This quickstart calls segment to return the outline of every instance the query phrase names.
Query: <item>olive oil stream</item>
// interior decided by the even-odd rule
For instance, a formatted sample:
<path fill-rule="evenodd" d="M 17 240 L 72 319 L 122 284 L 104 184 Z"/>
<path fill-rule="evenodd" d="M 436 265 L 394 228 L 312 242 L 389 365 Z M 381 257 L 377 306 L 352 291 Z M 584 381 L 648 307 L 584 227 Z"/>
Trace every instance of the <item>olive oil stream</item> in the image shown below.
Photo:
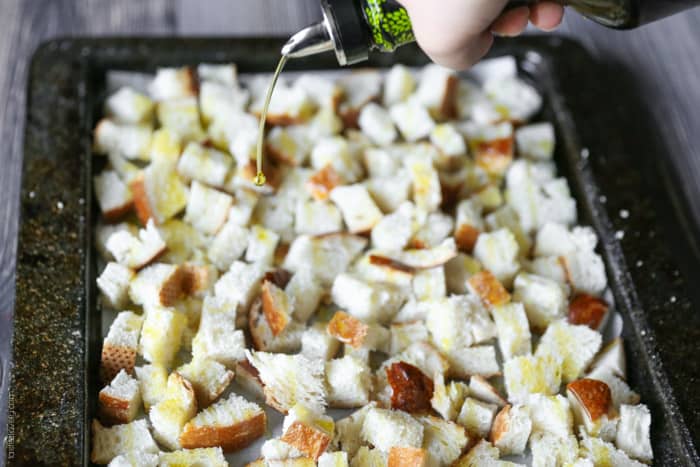
<path fill-rule="evenodd" d="M 280 74 L 286 64 L 288 57 L 287 55 L 282 55 L 273 76 L 268 89 L 260 117 L 256 162 L 257 162 L 257 174 L 254 180 L 255 185 L 262 186 L 266 183 L 266 178 L 262 170 L 263 154 L 264 134 L 267 115 L 274 89 Z"/>

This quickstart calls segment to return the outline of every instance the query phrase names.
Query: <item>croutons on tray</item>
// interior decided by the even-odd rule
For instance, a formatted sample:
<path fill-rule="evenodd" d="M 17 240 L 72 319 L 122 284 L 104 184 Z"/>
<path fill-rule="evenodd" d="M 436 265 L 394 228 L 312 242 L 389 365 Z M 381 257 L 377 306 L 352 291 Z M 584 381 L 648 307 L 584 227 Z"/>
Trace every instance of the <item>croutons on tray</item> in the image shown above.
<path fill-rule="evenodd" d="M 535 88 L 518 77 L 515 59 L 506 57 L 481 62 L 467 78 L 434 64 L 416 71 L 398 64 L 384 74 L 376 70 L 348 73 L 339 78 L 316 73 L 282 78 L 272 99 L 263 146 L 268 186 L 253 185 L 258 121 L 268 77 L 239 75 L 234 63 L 158 69 L 146 93 L 125 86 L 108 97 L 94 133 L 94 153 L 105 157 L 104 171 L 94 174 L 95 197 L 102 214 L 95 240 L 102 260 L 98 282 L 105 325 L 97 419 L 92 422 L 92 462 L 114 466 L 245 465 L 260 467 L 363 467 L 518 466 L 528 458 L 536 466 L 644 465 L 653 462 L 650 434 L 651 414 L 627 382 L 624 346 L 620 338 L 602 341 L 614 310 L 594 230 L 577 225 L 576 205 L 566 180 L 556 175 L 554 126 L 548 122 L 530 121 L 543 103 Z"/>

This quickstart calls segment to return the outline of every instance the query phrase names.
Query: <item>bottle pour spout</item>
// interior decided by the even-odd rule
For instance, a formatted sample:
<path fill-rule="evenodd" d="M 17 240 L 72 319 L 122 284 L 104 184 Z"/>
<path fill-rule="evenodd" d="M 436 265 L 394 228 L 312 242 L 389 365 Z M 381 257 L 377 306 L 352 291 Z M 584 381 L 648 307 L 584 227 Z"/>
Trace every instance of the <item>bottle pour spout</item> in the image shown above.
<path fill-rule="evenodd" d="M 327 26 L 325 22 L 319 22 L 303 29 L 292 36 L 289 40 L 283 47 L 281 51 L 282 55 L 292 58 L 299 58 L 324 52 L 334 50 L 335 48 L 333 41 L 329 34 Z"/>

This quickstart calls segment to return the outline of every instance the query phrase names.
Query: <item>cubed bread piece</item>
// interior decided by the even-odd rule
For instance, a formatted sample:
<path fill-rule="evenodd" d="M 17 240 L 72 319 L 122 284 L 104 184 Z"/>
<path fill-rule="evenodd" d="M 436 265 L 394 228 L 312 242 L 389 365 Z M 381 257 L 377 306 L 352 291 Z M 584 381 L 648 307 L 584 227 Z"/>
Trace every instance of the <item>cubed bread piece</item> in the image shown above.
<path fill-rule="evenodd" d="M 340 104 L 338 111 L 342 119 L 345 126 L 351 128 L 356 128 L 361 109 L 367 104 L 378 99 L 381 93 L 382 83 L 382 78 L 381 74 L 373 70 L 367 70 L 350 73 L 345 75 L 338 80 L 338 83 L 344 91 L 345 99 Z"/>
<path fill-rule="evenodd" d="M 373 401 L 336 422 L 336 434 L 332 445 L 348 453 L 349 457 L 353 457 L 363 443 L 360 433 L 367 413 L 374 408 L 377 407 L 377 403 Z"/>
<path fill-rule="evenodd" d="M 429 464 L 428 453 L 425 449 L 419 448 L 394 446 L 389 451 L 387 463 L 388 467 L 427 467 Z"/>
<path fill-rule="evenodd" d="M 456 99 L 459 80 L 454 71 L 436 64 L 431 64 L 424 67 L 421 73 L 420 82 L 416 93 L 416 97 L 419 102 L 428 109 L 433 117 L 439 120 L 448 120 L 457 117 Z"/>
<path fill-rule="evenodd" d="M 651 415 L 647 406 L 643 404 L 633 405 L 622 404 L 620 408 L 620 416 L 615 443 L 619 449 L 623 450 L 628 456 L 646 463 L 651 463 L 653 460 L 653 453 L 650 438 Z"/>
<path fill-rule="evenodd" d="M 598 354 L 590 366 L 592 373 L 606 372 L 621 378 L 626 378 L 626 361 L 625 350 L 622 338 L 616 337 L 605 346 Z"/>
<path fill-rule="evenodd" d="M 483 87 L 485 92 L 494 103 L 504 119 L 506 119 L 517 122 L 526 122 L 540 110 L 542 103 L 542 98 L 534 87 L 530 85 L 516 76 L 517 77 L 496 78 L 485 80 Z"/>
<path fill-rule="evenodd" d="M 594 379 L 602 381 L 607 384 L 611 391 L 612 402 L 615 409 L 619 411 L 620 405 L 625 404 L 636 405 L 640 400 L 640 396 L 630 388 L 630 386 L 621 378 L 614 373 L 611 369 L 602 367 L 594 370 L 587 374 L 586 378 Z"/>
<path fill-rule="evenodd" d="M 506 306 L 510 301 L 510 295 L 501 282 L 489 271 L 485 270 L 476 273 L 467 279 L 467 288 L 471 293 L 480 297 L 485 306 L 492 307 Z"/>
<path fill-rule="evenodd" d="M 434 379 L 434 388 L 432 397 L 430 402 L 433 409 L 438 413 L 446 420 L 454 421 L 459 413 L 469 392 L 468 386 L 464 383 L 460 381 L 451 381 L 446 385 L 443 374 L 437 374 Z"/>
<path fill-rule="evenodd" d="M 209 467 L 226 467 L 229 465 L 224 456 L 222 449 L 219 447 L 211 447 L 213 448 L 182 449 L 171 452 L 161 453 L 159 463 L 159 467 L 176 467 L 185 465 L 192 466 L 205 465 Z"/>
<path fill-rule="evenodd" d="M 560 465 L 572 465 L 579 455 L 579 447 L 577 438 L 573 435 L 562 437 L 546 432 L 533 432 L 530 438 L 530 448 L 532 455 L 532 463 L 533 467 L 546 467 Z"/>
<path fill-rule="evenodd" d="M 523 126 L 517 129 L 515 133 L 515 138 L 519 155 L 536 160 L 550 160 L 553 156 L 555 145 L 555 137 L 553 125 L 547 122 Z"/>
<path fill-rule="evenodd" d="M 564 397 L 560 395 L 549 396 L 537 393 L 529 395 L 525 403 L 529 410 L 532 423 L 532 432 L 545 432 L 553 434 L 561 438 L 565 438 L 573 434 L 573 426 L 574 420 L 573 415 L 569 401 Z"/>
<path fill-rule="evenodd" d="M 337 207 L 333 204 L 326 201 L 318 201 L 314 200 L 300 201 L 296 204 L 295 219 L 295 231 L 299 234 L 320 235 L 335 232 L 339 232 L 343 230 L 343 218 Z"/>
<path fill-rule="evenodd" d="M 134 378 L 130 376 L 122 369 L 108 386 L 104 387 L 99 393 L 99 408 L 100 418 L 107 424 L 112 424 L 129 423 L 133 421 L 141 405 L 141 396 L 138 382 Z"/>
<path fill-rule="evenodd" d="M 188 179 L 197 181 L 212 186 L 223 186 L 228 171 L 232 164 L 232 160 L 230 156 L 213 148 L 194 142 L 189 142 L 185 148 L 178 162 L 177 169 L 180 174 Z"/>
<path fill-rule="evenodd" d="M 325 452 L 333 439 L 335 426 L 332 418 L 319 412 L 310 409 L 300 404 L 296 404 L 289 411 L 283 422 L 283 434 L 280 440 L 288 444 L 299 451 L 306 457 L 316 460 Z"/>
<path fill-rule="evenodd" d="M 252 190 L 249 190 L 245 188 L 238 188 L 233 191 L 234 195 L 234 200 L 228 216 L 227 223 L 230 223 L 241 226 L 248 226 L 255 208 L 259 199 L 259 194 Z"/>
<path fill-rule="evenodd" d="M 128 296 L 129 284 L 135 273 L 130 269 L 118 263 L 113 262 L 109 262 L 106 266 L 103 271 L 97 279 L 97 284 L 106 302 L 109 306 L 117 309 L 125 307 L 128 303 L 129 298 Z"/>
<path fill-rule="evenodd" d="M 429 136 L 435 125 L 434 121 L 427 109 L 416 99 L 408 99 L 408 100 L 392 105 L 389 111 L 392 118 L 404 139 L 409 142 L 415 142 Z"/>
<path fill-rule="evenodd" d="M 198 101 L 196 97 L 181 97 L 159 101 L 156 107 L 156 112 L 158 120 L 162 127 L 174 132 L 183 141 L 201 141 L 205 139 L 206 135 L 201 125 Z"/>
<path fill-rule="evenodd" d="M 107 249 L 107 242 L 110 236 L 117 232 L 126 232 L 132 235 L 138 235 L 138 227 L 135 225 L 130 223 L 124 222 L 117 224 L 106 224 L 99 221 L 95 228 L 94 239 L 95 247 L 100 255 L 100 257 L 107 262 L 115 260 L 112 253 Z"/>
<path fill-rule="evenodd" d="M 253 347 L 258 350 L 269 352 L 290 353 L 296 353 L 301 349 L 303 333 L 305 329 L 304 325 L 295 321 L 289 321 L 282 332 L 275 336 L 267 319 L 262 308 L 262 299 L 258 299 L 252 304 L 248 313 L 248 326 L 253 343 Z"/>
<path fill-rule="evenodd" d="M 417 320 L 415 321 L 397 323 L 392 323 L 390 327 L 391 338 L 389 348 L 389 354 L 394 355 L 404 350 L 412 344 L 416 342 L 429 341 L 429 333 L 427 328 L 422 320 Z"/>
<path fill-rule="evenodd" d="M 433 248 L 443 243 L 449 236 L 453 234 L 455 223 L 451 216 L 440 212 L 432 212 L 427 214 L 426 220 L 421 227 L 417 230 L 409 244 L 414 248 Z"/>
<path fill-rule="evenodd" d="M 188 199 L 184 221 L 191 223 L 196 228 L 204 233 L 211 234 L 216 234 L 224 224 L 228 215 L 229 210 L 233 203 L 233 199 L 230 195 L 208 187 L 195 180 L 191 185 L 190 195 Z"/>
<path fill-rule="evenodd" d="M 430 142 L 439 149 L 443 155 L 451 158 L 452 157 L 462 156 L 466 154 L 467 150 L 464 138 L 454 125 L 449 123 L 443 123 L 445 124 L 436 125 L 432 130 L 430 134 Z"/>
<path fill-rule="evenodd" d="M 588 434 L 599 437 L 607 441 L 614 440 L 617 427 L 617 417 L 612 414 L 612 400 L 610 388 L 602 381 L 584 378 L 572 382 L 567 385 L 566 394 L 573 412 L 576 424 L 582 425 Z"/>
<path fill-rule="evenodd" d="M 195 96 L 197 93 L 197 85 L 195 73 L 193 69 L 189 67 L 184 67 L 180 68 L 158 68 L 156 75 L 149 85 L 149 93 L 154 100 L 160 100 L 171 99 L 180 97 Z"/>
<path fill-rule="evenodd" d="M 330 360 L 336 355 L 340 347 L 339 341 L 327 333 L 323 323 L 318 322 L 308 328 L 303 332 L 301 340 L 302 344 L 301 354 L 311 359 L 319 358 L 325 360 Z"/>
<path fill-rule="evenodd" d="M 400 410 L 411 413 L 416 413 L 428 411 L 431 407 L 431 401 L 434 387 L 432 379 L 415 366 L 402 361 L 392 363 L 385 368 L 388 383 L 391 389 L 391 409 Z"/>
<path fill-rule="evenodd" d="M 231 87 L 238 85 L 238 73 L 236 64 L 232 63 L 225 63 L 221 64 L 215 63 L 200 63 L 197 67 L 197 75 L 200 82 L 212 82 Z"/>
<path fill-rule="evenodd" d="M 540 341 L 535 354 L 539 356 L 548 355 L 553 355 L 560 359 L 562 380 L 565 384 L 578 378 L 589 365 L 602 346 L 602 338 L 600 334 L 583 325 L 570 325 L 563 321 L 559 321 L 550 325 Z"/>
<path fill-rule="evenodd" d="M 507 171 L 513 161 L 514 153 L 513 127 L 510 123 L 488 124 L 478 124 L 474 122 L 468 122 L 460 126 L 469 144 L 470 150 L 478 167 L 482 168 L 484 171 L 493 177 L 502 177 Z"/>
<path fill-rule="evenodd" d="M 377 448 L 371 449 L 365 446 L 361 446 L 352 460 L 350 466 L 353 467 L 388 467 L 388 453 Z"/>
<path fill-rule="evenodd" d="M 182 142 L 180 136 L 173 131 L 165 127 L 161 127 L 153 132 L 153 136 L 150 148 L 150 157 L 153 167 L 157 167 L 159 172 L 170 171 L 168 176 L 174 180 L 177 175 L 175 171 L 177 163 L 182 151 Z"/>
<path fill-rule="evenodd" d="M 353 316 L 368 323 L 378 322 L 383 323 L 389 322 L 396 313 L 403 302 L 403 295 L 400 290 L 387 284 L 369 283 L 349 274 L 344 273 L 337 276 L 332 286 L 331 295 L 334 303 L 344 309 Z"/>
<path fill-rule="evenodd" d="M 446 285 L 444 268 L 439 266 L 434 268 L 417 270 L 412 280 L 412 290 L 413 296 L 416 300 L 423 301 L 438 300 L 446 296 Z"/>
<path fill-rule="evenodd" d="M 478 375 L 475 375 L 470 378 L 469 385 L 469 395 L 476 399 L 496 405 L 499 407 L 504 407 L 507 403 L 507 402 L 495 387 L 484 378 Z"/>
<path fill-rule="evenodd" d="M 174 306 L 179 299 L 183 297 L 185 293 L 186 281 L 188 276 L 185 267 L 171 264 L 159 263 L 155 263 L 139 271 L 131 282 L 129 288 L 129 297 L 134 303 L 145 307 L 152 306 L 168 307 Z"/>
<path fill-rule="evenodd" d="M 581 450 L 582 456 L 591 460 L 596 465 L 612 465 L 618 467 L 643 467 L 645 464 L 629 457 L 625 451 L 616 448 L 613 444 L 597 438 L 588 436 L 584 436 L 581 442 Z"/>
<path fill-rule="evenodd" d="M 448 238 L 433 248 L 419 248 L 404 250 L 396 255 L 396 260 L 406 266 L 416 269 L 430 269 L 442 266 L 455 257 L 457 253 L 456 245 L 453 238 Z"/>
<path fill-rule="evenodd" d="M 191 383 L 197 397 L 198 407 L 203 408 L 208 406 L 218 398 L 226 389 L 234 377 L 234 372 L 229 370 L 223 365 L 211 359 L 203 359 L 194 359 L 188 363 L 178 368 L 176 371 Z"/>
<path fill-rule="evenodd" d="M 169 375 L 165 397 L 150 409 L 149 414 L 155 439 L 166 448 L 173 450 L 181 448 L 179 437 L 182 430 L 186 423 L 197 414 L 197 404 L 194 391 L 190 383 L 176 372 Z"/>
<path fill-rule="evenodd" d="M 392 143 L 397 137 L 397 132 L 389 112 L 379 105 L 372 102 L 364 106 L 359 115 L 358 122 L 360 128 L 377 146 L 386 146 Z"/>
<path fill-rule="evenodd" d="M 325 365 L 326 380 L 328 393 L 328 402 L 330 407 L 337 408 L 348 408 L 361 407 L 369 403 L 370 390 L 371 384 L 371 371 L 366 363 L 352 356 L 349 355 L 342 358 L 330 360 Z"/>
<path fill-rule="evenodd" d="M 258 405 L 232 393 L 227 399 L 223 399 L 197 414 L 184 427 L 179 439 L 182 446 L 186 448 L 199 448 L 220 446 L 224 452 L 237 451 L 249 445 L 264 434 L 267 427 L 267 419 L 264 410 Z"/>
<path fill-rule="evenodd" d="M 362 276 L 366 281 L 371 282 L 388 284 L 403 289 L 408 292 L 412 286 L 412 281 L 416 272 L 415 269 L 387 256 L 382 251 L 370 250 L 357 260 L 352 267 L 352 272 L 357 276 Z M 398 253 L 391 253 L 395 255 Z"/>
<path fill-rule="evenodd" d="M 262 285 L 262 301 L 263 311 L 268 324 L 274 336 L 278 336 L 287 326 L 290 322 L 293 309 L 293 303 L 287 295 L 284 290 L 280 288 L 268 281 L 264 281 Z"/>
<path fill-rule="evenodd" d="M 446 284 L 448 293 L 457 294 L 465 294 L 468 290 L 467 283 L 468 279 L 481 270 L 481 266 L 479 262 L 472 257 L 460 252 L 456 256 L 445 264 L 445 268 Z"/>
<path fill-rule="evenodd" d="M 317 185 L 327 186 L 330 184 L 340 184 L 340 180 L 346 183 L 354 183 L 358 181 L 362 178 L 364 171 L 361 161 L 359 151 L 350 144 L 344 137 L 336 136 L 322 139 L 316 142 L 311 153 L 311 166 L 319 172 L 328 166 L 332 167 L 333 172 L 327 171 L 326 173 L 319 175 L 320 179 L 313 182 L 312 189 Z M 323 199 L 321 193 L 315 198 Z M 322 190 L 319 186 L 318 190 Z"/>
<path fill-rule="evenodd" d="M 365 186 L 361 185 L 351 185 L 347 186 L 341 186 L 334 188 L 330 194 L 330 199 L 337 205 L 341 212 L 346 225 L 351 233 L 358 233 L 370 231 L 382 218 L 382 214 L 370 196 Z"/>
<path fill-rule="evenodd" d="M 485 403 L 467 396 L 457 418 L 457 422 L 466 428 L 468 432 L 478 438 L 485 438 L 491 429 L 494 417 L 498 409 L 496 405 Z"/>
<path fill-rule="evenodd" d="M 385 213 L 390 213 L 396 211 L 405 202 L 409 200 L 411 194 L 412 184 L 412 179 L 408 171 L 404 169 L 400 169 L 390 176 L 375 177 L 367 179 L 363 183 L 372 198 L 378 207 Z"/>
<path fill-rule="evenodd" d="M 390 337 L 389 331 L 380 325 L 374 323 L 366 324 L 360 320 L 342 311 L 337 311 L 326 327 L 327 333 L 341 342 L 351 346 L 356 349 L 362 348 L 366 348 L 370 350 L 376 350 L 385 351 Z"/>
<path fill-rule="evenodd" d="M 608 305 L 603 299 L 589 295 L 584 293 L 576 295 L 569 304 L 568 315 L 568 319 L 569 323 L 577 325 L 586 325 L 594 330 L 600 330 L 603 326 L 606 320 L 608 313 Z"/>
<path fill-rule="evenodd" d="M 108 467 L 158 467 L 159 459 L 159 455 L 154 453 L 138 452 L 130 452 L 125 454 L 121 454 L 113 459 L 108 465 Z"/>
<path fill-rule="evenodd" d="M 144 318 L 130 311 L 123 311 L 118 314 L 110 326 L 108 333 L 103 343 L 101 358 L 101 366 L 102 380 L 107 382 L 111 381 L 123 368 L 129 375 L 133 372 L 138 345 L 139 336 L 140 334 Z"/>
<path fill-rule="evenodd" d="M 117 221 L 129 212 L 133 206 L 133 197 L 129 188 L 115 171 L 111 170 L 107 170 L 94 177 L 94 187 L 96 196 L 103 216 L 109 222 Z"/>
<path fill-rule="evenodd" d="M 299 87 L 306 91 L 309 96 L 319 108 L 328 108 L 334 110 L 336 109 L 343 97 L 343 88 L 334 80 L 312 73 L 305 73 L 295 80 L 294 86 Z"/>
<path fill-rule="evenodd" d="M 150 121 L 153 115 L 154 103 L 150 98 L 128 86 L 123 86 L 105 100 L 105 113 L 118 122 L 129 124 L 136 124 Z"/>
<path fill-rule="evenodd" d="M 294 166 L 297 166 L 305 163 L 312 149 L 312 144 L 309 138 L 308 130 L 306 126 L 291 126 L 286 128 L 278 127 L 274 127 L 267 136 L 265 147 L 267 154 L 272 158 L 278 162 Z"/>
<path fill-rule="evenodd" d="M 161 224 L 176 215 L 185 208 L 188 202 L 188 189 L 174 170 L 161 164 L 151 164 L 143 170 L 141 174 L 131 181 L 130 187 L 134 198 L 134 206 L 140 221 L 145 224 L 151 219 L 156 223 Z"/>
<path fill-rule="evenodd" d="M 518 245 L 513 234 L 507 229 L 500 229 L 495 231 L 480 234 L 474 248 L 474 257 L 502 283 L 508 288 L 511 284 L 520 267 L 518 260 Z"/>
<path fill-rule="evenodd" d="M 384 178 L 393 176 L 400 168 L 402 164 L 401 155 L 402 145 L 392 145 L 392 146 L 381 148 L 376 148 L 372 147 L 368 148 L 363 151 L 363 161 L 369 178 Z"/>
<path fill-rule="evenodd" d="M 142 452 L 152 454 L 157 454 L 159 450 L 149 431 L 147 421 L 143 419 L 126 424 L 116 425 L 110 428 L 106 428 L 101 425 L 99 421 L 93 419 L 92 424 L 92 448 L 90 460 L 94 463 L 104 465 L 108 464 L 116 457 L 123 454 L 127 454 L 135 452 Z"/>
<path fill-rule="evenodd" d="M 144 407 L 147 412 L 155 405 L 164 398 L 166 392 L 168 375 L 166 367 L 162 365 L 150 364 L 135 368 L 135 373 L 139 383 L 139 386 Z"/>
<path fill-rule="evenodd" d="M 306 184 L 307 189 L 315 200 L 323 201 L 328 199 L 331 191 L 336 187 L 340 185 L 344 182 L 336 171 L 332 163 L 330 162 L 321 168 L 310 177 Z"/>
<path fill-rule="evenodd" d="M 228 272 L 221 276 L 215 285 L 215 295 L 226 301 L 237 304 L 244 311 L 248 309 L 254 297 L 260 292 L 261 282 L 266 268 L 262 265 L 257 263 L 250 264 L 240 261 L 234 261 Z"/>
<path fill-rule="evenodd" d="M 151 306 L 148 310 L 144 321 L 139 344 L 139 352 L 147 362 L 170 366 L 181 345 L 181 338 L 187 323 L 185 315 L 173 309 Z"/>
<path fill-rule="evenodd" d="M 414 92 L 416 85 L 416 81 L 410 70 L 406 66 L 399 64 L 395 64 L 388 72 L 384 78 L 383 104 L 387 107 L 399 102 L 406 100 Z"/>
<path fill-rule="evenodd" d="M 523 464 L 517 464 L 512 462 L 499 460 L 500 451 L 483 438 L 465 455 L 459 459 L 452 465 L 455 467 L 524 467 Z"/>
<path fill-rule="evenodd" d="M 259 377 L 259 373 L 255 367 L 245 358 L 237 363 L 235 369 L 235 382 L 249 394 L 257 400 L 264 400 L 263 383 Z"/>
<path fill-rule="evenodd" d="M 500 374 L 500 366 L 497 359 L 495 346 L 489 345 L 480 345 L 471 347 L 462 348 L 459 352 L 449 355 L 450 375 L 455 377 L 464 378 L 471 376 L 479 375 L 488 378 Z"/>
<path fill-rule="evenodd" d="M 464 296 L 453 296 L 429 303 L 427 308 L 426 325 L 431 334 L 432 340 L 441 351 L 455 360 L 459 359 L 458 354 L 466 347 L 489 340 L 496 336 L 496 328 L 488 313 L 476 297 Z"/>
<path fill-rule="evenodd" d="M 372 246 L 378 249 L 388 251 L 401 251 L 407 246 L 420 224 L 420 214 L 416 212 L 415 206 L 409 202 L 404 202 L 392 213 L 383 217 L 374 227 L 371 234 Z"/>
<path fill-rule="evenodd" d="M 527 355 L 532 352 L 531 337 L 529 325 L 524 307 L 521 303 L 510 303 L 494 307 L 491 311 L 497 330 L 499 347 L 505 361 L 507 361 L 514 357 L 522 355 Z"/>
<path fill-rule="evenodd" d="M 277 82 L 268 108 L 267 119 L 268 124 L 273 125 L 282 125 L 286 126 L 303 123 L 311 117 L 315 108 L 315 105 L 309 94 L 302 87 L 294 86 L 290 86 L 282 79 Z M 249 111 L 257 116 L 261 114 L 269 83 L 269 78 L 260 76 L 259 80 L 262 85 L 251 83 L 249 87 L 252 91 L 252 100 Z"/>
<path fill-rule="evenodd" d="M 231 115 L 245 111 L 250 99 L 250 95 L 249 91 L 241 88 L 235 84 L 231 85 L 209 80 L 205 80 L 200 85 L 199 104 L 203 122 L 211 127 L 213 125 L 224 125 L 232 119 Z"/>
<path fill-rule="evenodd" d="M 129 159 L 135 159 L 148 160 L 151 141 L 153 133 L 150 125 L 138 124 L 135 125 L 118 123 L 110 119 L 103 118 L 96 125 L 93 136 L 94 142 L 93 146 L 94 150 L 97 154 L 107 154 L 111 152 L 116 152 Z"/>
<path fill-rule="evenodd" d="M 417 207 L 429 212 L 437 210 L 442 202 L 442 190 L 438 173 L 430 159 L 422 155 L 413 154 L 409 154 L 404 161 L 405 166 L 409 173 L 412 181 L 412 194 L 413 200 Z"/>
<path fill-rule="evenodd" d="M 423 447 L 428 453 L 427 460 L 427 465 L 452 465 L 457 459 L 466 447 L 470 440 L 464 428 L 456 423 L 444 420 L 431 415 L 419 415 L 416 419 L 424 426 Z"/>
<path fill-rule="evenodd" d="M 291 245 L 283 264 L 284 269 L 294 272 L 306 269 L 324 285 L 328 286 L 332 285 L 337 276 L 345 271 L 354 259 L 363 251 L 367 244 L 367 240 L 362 237 L 343 233 L 314 237 L 302 236 L 297 237 Z"/>
<path fill-rule="evenodd" d="M 193 228 L 190 224 L 174 217 L 158 227 L 161 237 L 167 246 L 167 250 L 159 258 L 162 262 L 176 264 L 180 264 L 189 261 L 195 261 L 200 262 L 205 245 L 208 240 L 205 235 Z"/>
<path fill-rule="evenodd" d="M 273 354 L 264 352 L 251 352 L 246 350 L 246 357 L 259 372 L 260 378 L 264 384 L 264 390 L 267 403 L 284 414 L 297 403 L 301 403 L 312 410 L 321 411 L 326 404 L 326 395 L 324 373 L 324 362 L 319 359 L 312 360 L 300 355 Z"/>
<path fill-rule="evenodd" d="M 116 231 L 109 236 L 106 245 L 107 250 L 110 252 L 117 262 L 129 268 L 139 270 L 154 260 L 166 250 L 166 244 L 162 239 L 152 220 L 150 220 L 147 224 L 145 229 L 138 230 L 138 238 L 127 230 L 120 230 Z"/>
<path fill-rule="evenodd" d="M 539 393 L 547 395 L 557 394 L 560 388 L 562 372 L 561 367 L 561 358 L 548 354 L 540 356 L 529 355 L 516 357 L 509 360 L 504 364 L 504 373 L 505 385 L 508 396 L 508 400 L 512 403 L 524 403 L 530 394 Z"/>
<path fill-rule="evenodd" d="M 477 241 L 479 234 L 485 229 L 482 217 L 482 207 L 480 203 L 471 199 L 462 200 L 457 206 L 456 211 L 456 225 L 454 235 L 458 246 L 460 250 L 466 253 L 472 253 Z"/>
<path fill-rule="evenodd" d="M 240 258 L 247 247 L 249 242 L 250 231 L 246 228 L 229 221 L 224 226 L 216 235 L 209 246 L 207 254 L 209 260 L 220 270 L 224 271 L 229 269 L 232 263 Z"/>
<path fill-rule="evenodd" d="M 210 359 L 218 362 L 230 369 L 235 368 L 236 363 L 244 358 L 245 336 L 241 330 L 236 329 L 236 302 L 217 296 L 206 296 L 203 303 L 199 328 L 192 342 L 192 354 L 194 359 Z"/>
<path fill-rule="evenodd" d="M 528 320 L 533 328 L 543 330 L 551 323 L 566 316 L 567 298 L 567 292 L 561 284 L 551 279 L 523 272 L 518 275 L 514 282 L 514 300 L 520 302 L 524 305 Z"/>
<path fill-rule="evenodd" d="M 302 323 L 306 322 L 315 312 L 319 305 L 324 291 L 322 286 L 315 278 L 309 269 L 299 269 L 294 274 L 287 285 L 285 291 L 294 301 L 293 315 L 294 319 Z"/>
<path fill-rule="evenodd" d="M 399 410 L 392 410 L 376 408 L 372 408 L 367 412 L 362 426 L 361 435 L 361 439 L 377 448 L 387 452 L 394 446 L 411 447 L 422 447 L 424 429 L 422 424 L 408 414 Z"/>
<path fill-rule="evenodd" d="M 530 235 L 524 229 L 520 222 L 518 212 L 509 204 L 502 205 L 503 201 L 499 190 L 494 203 L 498 205 L 497 209 L 492 212 L 485 217 L 485 223 L 488 230 L 493 231 L 503 228 L 507 228 L 514 236 L 519 246 L 519 253 L 521 257 L 526 257 L 530 255 L 532 246 L 532 240 Z M 493 189 L 498 190 L 492 186 L 483 190 L 474 196 L 480 198 L 487 195 Z"/>
<path fill-rule="evenodd" d="M 527 407 L 523 405 L 505 405 L 496 416 L 493 423 L 490 434 L 489 439 L 499 450 L 503 455 L 518 455 L 524 453 L 532 428 L 532 422 L 530 418 L 529 411 Z"/>

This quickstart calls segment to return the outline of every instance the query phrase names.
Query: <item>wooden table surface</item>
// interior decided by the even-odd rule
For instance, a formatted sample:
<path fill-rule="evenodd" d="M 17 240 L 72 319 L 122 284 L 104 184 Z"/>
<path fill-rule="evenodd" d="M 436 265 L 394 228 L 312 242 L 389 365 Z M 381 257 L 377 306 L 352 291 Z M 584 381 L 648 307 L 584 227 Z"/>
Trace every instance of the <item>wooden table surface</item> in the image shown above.
<path fill-rule="evenodd" d="M 41 41 L 59 36 L 131 35 L 288 35 L 319 17 L 317 0 L 3 0 L 0 4 L 0 139 L 2 146 L 0 153 L 0 357 L 8 354 L 14 295 L 14 276 L 18 219 L 18 200 L 21 178 L 25 85 L 30 55 Z M 700 199 L 700 39 L 700 8 L 641 29 L 629 32 L 609 31 L 569 13 L 558 34 L 573 36 L 587 47 L 599 60 L 617 62 L 637 72 L 638 86 L 656 120 L 659 138 L 663 138 L 670 152 L 662 156 L 671 158 L 682 182 L 677 191 L 690 199 Z M 8 377 L 7 358 L 0 360 L 0 386 L 6 391 Z M 0 440 L 4 437 L 6 407 L 0 407 Z M 696 220 L 700 219 L 700 202 L 693 207 Z"/>

